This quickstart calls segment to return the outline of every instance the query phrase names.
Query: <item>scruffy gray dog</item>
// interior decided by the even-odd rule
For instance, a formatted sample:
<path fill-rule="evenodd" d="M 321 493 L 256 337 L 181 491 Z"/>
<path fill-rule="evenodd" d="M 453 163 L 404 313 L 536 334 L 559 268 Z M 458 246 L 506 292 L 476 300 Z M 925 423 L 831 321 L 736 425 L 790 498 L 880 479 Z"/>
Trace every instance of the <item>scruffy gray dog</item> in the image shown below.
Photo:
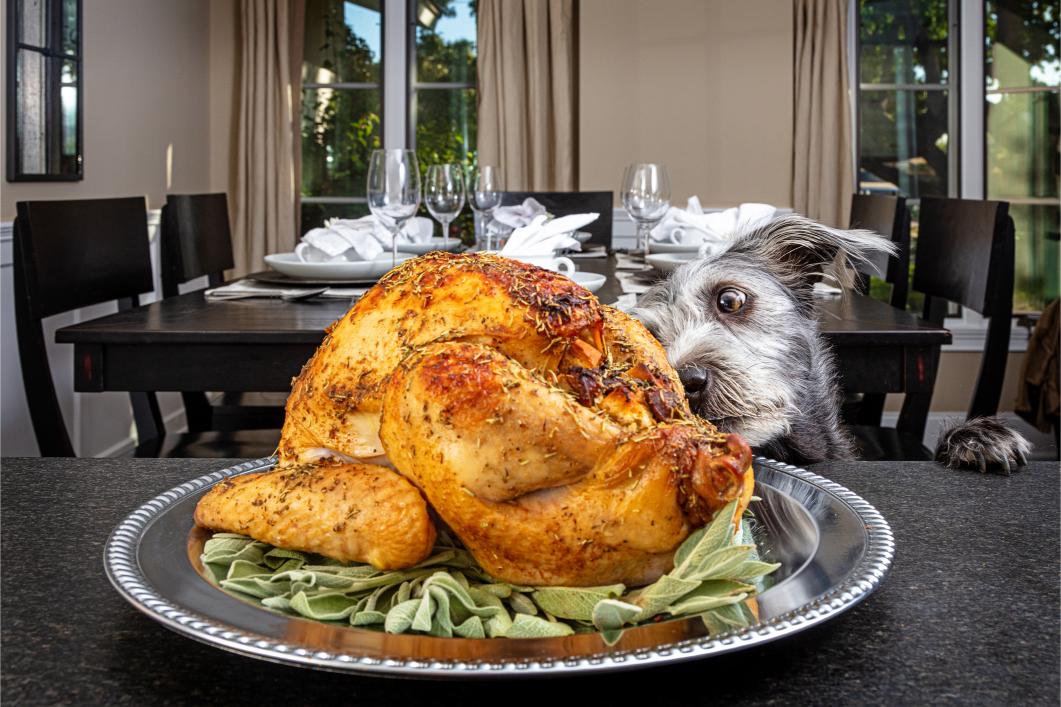
<path fill-rule="evenodd" d="M 757 225 L 735 235 L 724 250 L 686 264 L 645 293 L 632 313 L 663 343 L 681 379 L 693 410 L 725 431 L 740 434 L 759 454 L 797 464 L 855 457 L 854 442 L 840 424 L 840 397 L 833 355 L 820 336 L 815 311 L 813 285 L 824 277 L 847 289 L 852 284 L 852 263 L 894 250 L 890 242 L 870 231 L 833 229 L 798 215 L 787 215 Z M 996 421 L 980 419 L 958 425 L 941 436 L 936 459 L 945 465 L 986 468 L 990 464 L 1009 469 L 1010 463 L 1023 464 L 1029 443 Z"/>

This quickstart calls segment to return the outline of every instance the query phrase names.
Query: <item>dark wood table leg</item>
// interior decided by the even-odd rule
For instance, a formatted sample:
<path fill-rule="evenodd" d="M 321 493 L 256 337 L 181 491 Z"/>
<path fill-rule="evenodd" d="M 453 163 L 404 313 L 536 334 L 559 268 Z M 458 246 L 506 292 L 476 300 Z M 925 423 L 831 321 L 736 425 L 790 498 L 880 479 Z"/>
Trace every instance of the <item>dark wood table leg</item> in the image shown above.
<path fill-rule="evenodd" d="M 905 397 L 896 427 L 901 434 L 907 434 L 921 440 L 924 435 L 937 373 L 940 354 L 940 345 L 921 347 L 907 347 L 905 351 L 906 370 L 905 375 Z"/>

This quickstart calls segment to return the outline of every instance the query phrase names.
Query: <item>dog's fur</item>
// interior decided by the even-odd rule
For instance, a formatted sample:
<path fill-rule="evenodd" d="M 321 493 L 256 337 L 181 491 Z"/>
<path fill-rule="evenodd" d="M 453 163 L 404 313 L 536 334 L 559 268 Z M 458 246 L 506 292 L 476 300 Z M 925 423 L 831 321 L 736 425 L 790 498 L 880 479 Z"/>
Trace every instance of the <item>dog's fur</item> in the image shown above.
<path fill-rule="evenodd" d="M 833 229 L 797 215 L 788 215 L 737 233 L 722 251 L 686 264 L 644 294 L 633 312 L 664 345 L 671 363 L 681 373 L 698 370 L 707 372 L 708 382 L 701 390 L 689 391 L 693 410 L 723 430 L 738 433 L 762 455 L 797 464 L 854 457 L 853 441 L 840 424 L 840 398 L 834 360 L 819 333 L 812 286 L 823 278 L 847 289 L 853 281 L 852 264 L 880 253 L 893 253 L 892 243 L 870 231 Z M 978 434 L 989 428 L 982 425 L 967 432 L 951 431 L 936 456 L 943 464 L 975 466 L 1007 458 L 1019 464 L 1026 449 L 996 435 L 989 440 Z M 730 289 L 742 292 L 746 299 L 740 311 L 725 314 L 718 305 L 720 293 Z M 998 451 L 987 457 L 982 450 L 989 446 Z"/>

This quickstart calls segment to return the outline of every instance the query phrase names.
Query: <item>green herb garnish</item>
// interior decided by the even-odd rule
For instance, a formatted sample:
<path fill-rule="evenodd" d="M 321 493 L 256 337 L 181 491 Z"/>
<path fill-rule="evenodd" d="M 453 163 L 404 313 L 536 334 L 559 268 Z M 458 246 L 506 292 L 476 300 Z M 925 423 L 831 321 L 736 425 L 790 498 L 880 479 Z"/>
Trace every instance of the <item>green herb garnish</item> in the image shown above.
<path fill-rule="evenodd" d="M 343 564 L 311 554 L 276 548 L 238 534 L 218 533 L 205 543 L 201 560 L 207 572 L 222 589 L 240 599 L 253 600 L 270 609 L 315 620 L 379 629 L 391 633 L 415 632 L 434 636 L 531 638 L 561 636 L 597 630 L 609 644 L 616 642 L 625 628 L 663 617 L 673 618 L 700 614 L 712 634 L 751 624 L 754 618 L 742 602 L 764 588 L 763 578 L 781 565 L 761 561 L 745 519 L 741 518 L 738 532 L 734 533 L 736 502 L 723 509 L 711 524 L 692 533 L 675 552 L 674 569 L 652 584 L 630 591 L 622 584 L 597 587 L 530 587 L 507 584 L 490 577 L 455 540 L 441 533 L 433 555 L 417 566 L 402 570 L 382 571 L 365 564 Z"/>

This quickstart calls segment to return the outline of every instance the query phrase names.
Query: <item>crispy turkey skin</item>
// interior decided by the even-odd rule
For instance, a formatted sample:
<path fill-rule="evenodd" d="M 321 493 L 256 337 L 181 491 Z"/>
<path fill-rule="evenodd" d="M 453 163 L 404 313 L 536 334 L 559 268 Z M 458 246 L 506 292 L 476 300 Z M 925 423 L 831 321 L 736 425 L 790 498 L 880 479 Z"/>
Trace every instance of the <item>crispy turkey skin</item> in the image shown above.
<path fill-rule="evenodd" d="M 281 464 L 294 465 L 324 458 L 392 465 L 393 470 L 370 466 L 416 488 L 489 573 L 501 580 L 522 584 L 584 586 L 621 582 L 632 585 L 650 583 L 669 569 L 673 552 L 692 530 L 708 522 L 726 503 L 738 497 L 746 505 L 753 485 L 750 451 L 740 438 L 723 434 L 690 412 L 680 383 L 661 346 L 635 319 L 600 303 L 589 292 L 558 274 L 489 254 L 465 255 L 433 253 L 408 261 L 389 273 L 328 331 L 324 341 L 293 383 L 279 451 Z M 361 538 L 365 548 L 381 541 L 378 533 Z M 325 526 L 313 526 L 313 532 L 329 533 Z"/>

